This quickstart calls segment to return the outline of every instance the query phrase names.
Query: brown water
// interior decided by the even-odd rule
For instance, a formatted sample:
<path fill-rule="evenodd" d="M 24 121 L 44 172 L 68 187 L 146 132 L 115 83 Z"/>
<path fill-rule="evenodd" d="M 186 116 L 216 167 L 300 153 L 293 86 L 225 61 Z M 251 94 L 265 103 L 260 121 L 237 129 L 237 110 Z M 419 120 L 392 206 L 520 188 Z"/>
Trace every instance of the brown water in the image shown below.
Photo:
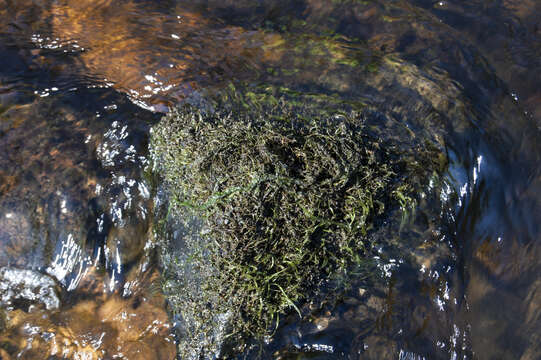
<path fill-rule="evenodd" d="M 439 208 L 419 215 L 415 224 L 401 234 L 405 241 L 376 251 L 379 280 L 359 279 L 338 303 L 326 304 L 304 319 L 291 316 L 281 326 L 265 351 L 269 358 L 420 359 L 424 358 L 541 359 L 541 254 L 539 231 L 541 182 L 538 134 L 541 123 L 541 22 L 541 5 L 534 1 L 338 1 L 320 0 L 272 1 L 0 0 L 0 268 L 0 359 L 155 359 L 175 359 L 174 320 L 169 320 L 161 288 L 153 233 L 154 183 L 147 170 L 148 132 L 168 107 L 186 99 L 193 102 L 239 81 L 325 96 L 355 105 L 368 104 L 394 111 L 416 131 L 414 117 L 436 116 L 430 128 L 443 142 L 451 160 L 448 192 L 437 193 Z"/>

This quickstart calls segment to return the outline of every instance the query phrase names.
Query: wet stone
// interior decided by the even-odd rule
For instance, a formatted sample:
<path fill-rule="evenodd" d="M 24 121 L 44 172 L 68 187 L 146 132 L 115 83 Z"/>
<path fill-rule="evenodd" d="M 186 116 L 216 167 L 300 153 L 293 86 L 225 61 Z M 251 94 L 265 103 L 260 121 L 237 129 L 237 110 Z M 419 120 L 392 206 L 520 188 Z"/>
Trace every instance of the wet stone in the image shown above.
<path fill-rule="evenodd" d="M 363 347 L 364 351 L 363 358 L 372 360 L 381 359 L 391 359 L 395 357 L 399 350 L 396 344 L 388 339 L 384 337 L 378 336 L 370 336 L 364 340 Z"/>
<path fill-rule="evenodd" d="M 6 352 L 5 358 L 33 359 L 48 356 L 73 359 L 81 358 L 94 360 L 124 357 L 131 359 L 175 359 L 176 350 L 171 332 L 171 327 L 167 314 L 163 297 L 158 293 L 149 291 L 150 286 L 134 286 L 132 296 L 124 297 L 114 294 L 109 294 L 103 291 L 104 278 L 95 272 L 90 272 L 81 284 L 84 294 L 78 289 L 75 296 L 80 298 L 76 303 L 64 303 L 61 308 L 48 309 L 44 306 L 12 307 L 5 310 L 4 329 L 0 333 L 0 343 Z M 140 281 L 156 281 L 158 274 L 154 271 L 138 277 Z M 16 303 L 20 305 L 21 301 L 16 299 Z M 34 293 L 40 293 L 34 289 Z"/>
<path fill-rule="evenodd" d="M 388 138 L 390 132 L 370 126 L 374 121 L 383 127 L 400 128 L 400 122 L 372 108 L 359 113 L 327 109 L 320 103 L 310 103 L 300 95 L 275 99 L 272 94 L 260 94 L 261 98 L 246 108 L 235 102 L 223 102 L 231 109 L 206 113 L 187 106 L 170 113 L 153 131 L 153 157 L 157 172 L 163 174 L 170 194 L 166 220 L 170 225 L 156 232 L 161 242 L 161 258 L 165 282 L 164 291 L 178 320 L 179 353 L 187 358 L 231 356 L 243 348 L 247 336 L 261 340 L 283 315 L 302 314 L 296 304 L 303 305 L 327 279 L 333 279 L 353 265 L 363 263 L 363 252 L 377 244 L 369 242 L 369 236 L 385 218 L 394 224 L 400 207 L 406 211 L 414 203 L 412 190 L 425 185 L 426 174 L 440 171 L 439 151 L 424 138 Z M 304 350 L 319 352 L 324 344 L 313 343 Z M 345 305 L 358 304 L 354 297 L 341 299 Z M 415 144 L 416 154 L 408 152 L 405 143 Z M 337 288 L 348 285 L 348 279 L 337 280 Z M 330 320 L 322 319 L 319 325 L 325 329 Z M 225 335 L 233 345 L 221 342 Z"/>
<path fill-rule="evenodd" d="M 58 284 L 49 276 L 30 270 L 2 267 L 0 270 L 0 305 L 6 308 L 16 308 L 18 302 L 24 302 L 30 304 L 37 304 L 42 305 L 48 310 L 53 310 L 58 309 L 60 305 L 60 301 L 57 294 L 58 288 Z"/>
<path fill-rule="evenodd" d="M 101 254 L 97 262 L 104 262 L 105 247 L 109 247 L 111 254 L 107 264 L 110 270 L 135 261 L 142 252 L 148 227 L 148 189 L 141 177 L 143 162 L 141 142 L 145 142 L 143 132 L 152 117 L 149 113 L 138 114 L 128 121 L 119 122 L 124 116 L 123 112 L 137 109 L 134 105 L 110 92 L 83 91 L 56 97 L 35 98 L 29 103 L 11 106 L 0 115 L 1 130 L 0 147 L 14 150 L 0 153 L 0 240 L 3 250 L 0 254 L 0 266 L 8 266 L 46 271 L 69 289 L 75 288 L 85 268 L 95 261 L 92 257 Z M 111 111 L 102 115 L 92 109 L 103 109 L 99 102 L 115 103 L 120 112 Z M 100 155 L 109 154 L 107 161 Z M 79 95 L 85 104 L 81 107 Z"/>

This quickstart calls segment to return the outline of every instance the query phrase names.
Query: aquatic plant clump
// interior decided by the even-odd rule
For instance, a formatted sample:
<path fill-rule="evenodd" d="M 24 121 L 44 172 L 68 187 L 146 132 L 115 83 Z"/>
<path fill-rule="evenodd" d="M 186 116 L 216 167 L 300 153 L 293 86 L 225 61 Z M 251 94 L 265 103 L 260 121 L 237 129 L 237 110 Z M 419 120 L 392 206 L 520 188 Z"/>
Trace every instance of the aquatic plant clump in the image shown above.
<path fill-rule="evenodd" d="M 169 187 L 170 195 L 170 214 L 188 219 L 199 219 L 184 227 L 197 228 L 195 250 L 192 236 L 189 255 L 182 259 L 183 266 L 198 274 L 195 285 L 201 293 L 197 296 L 185 294 L 193 290 L 167 285 L 166 294 L 177 296 L 172 307 L 186 319 L 195 306 L 201 317 L 207 311 L 223 314 L 234 311 L 227 324 L 230 335 L 248 335 L 260 338 L 271 332 L 281 315 L 298 309 L 297 305 L 311 295 L 323 281 L 339 271 L 363 260 L 366 249 L 370 247 L 368 235 L 388 209 L 412 206 L 411 194 L 424 174 L 432 168 L 422 161 L 433 158 L 434 150 L 412 146 L 408 151 L 368 128 L 365 121 L 370 112 L 338 112 L 334 114 L 304 106 L 291 106 L 281 100 L 273 105 L 251 111 L 244 108 L 233 108 L 223 111 L 203 112 L 186 105 L 169 113 L 152 132 L 152 151 L 156 164 Z"/>

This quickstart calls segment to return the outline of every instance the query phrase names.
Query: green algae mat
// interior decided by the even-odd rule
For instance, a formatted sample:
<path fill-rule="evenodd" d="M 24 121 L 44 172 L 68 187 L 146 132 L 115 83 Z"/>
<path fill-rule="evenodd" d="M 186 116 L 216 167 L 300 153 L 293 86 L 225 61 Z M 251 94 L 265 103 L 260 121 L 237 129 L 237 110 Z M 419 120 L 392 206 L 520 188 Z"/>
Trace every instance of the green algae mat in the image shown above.
<path fill-rule="evenodd" d="M 241 99 L 221 101 L 203 110 L 186 104 L 168 114 L 152 132 L 152 152 L 156 169 L 166 181 L 169 202 L 167 219 L 176 223 L 176 250 L 165 244 L 162 253 L 164 268 L 164 289 L 170 301 L 172 311 L 181 321 L 180 353 L 189 358 L 194 349 L 204 354 L 219 354 L 219 345 L 227 339 L 240 351 L 245 338 L 262 339 L 271 334 L 283 315 L 300 311 L 299 306 L 316 293 L 324 281 L 356 264 L 361 264 L 369 241 L 369 233 L 382 224 L 391 211 L 406 213 L 415 207 L 415 193 L 431 174 L 445 166 L 444 156 L 434 145 L 412 135 L 401 142 L 391 139 L 402 125 L 383 114 L 366 108 L 358 110 L 296 96 L 295 101 L 289 97 L 250 93 Z"/>

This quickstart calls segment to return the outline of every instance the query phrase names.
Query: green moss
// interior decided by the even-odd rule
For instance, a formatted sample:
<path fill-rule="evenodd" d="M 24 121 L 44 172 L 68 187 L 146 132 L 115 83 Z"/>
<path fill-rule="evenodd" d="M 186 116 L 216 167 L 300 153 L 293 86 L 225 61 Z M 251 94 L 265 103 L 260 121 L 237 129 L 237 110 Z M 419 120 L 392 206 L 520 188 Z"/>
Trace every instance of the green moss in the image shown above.
<path fill-rule="evenodd" d="M 370 246 L 368 235 L 392 209 L 412 208 L 415 201 L 413 195 L 425 175 L 435 167 L 429 164 L 436 150 L 422 145 L 403 147 L 385 137 L 384 127 L 379 133 L 367 126 L 368 118 L 378 117 L 366 109 L 361 112 L 325 108 L 319 103 L 297 96 L 286 101 L 265 93 L 247 92 L 245 96 L 219 103 L 213 112 L 202 112 L 190 106 L 180 107 L 165 117 L 152 133 L 152 150 L 155 161 L 170 188 L 170 211 L 185 231 L 183 238 L 184 253 L 179 258 L 166 254 L 175 272 L 188 270 L 180 278 L 193 277 L 179 283 L 177 274 L 164 274 L 174 280 L 166 282 L 166 294 L 177 294 L 173 306 L 185 320 L 195 315 L 191 309 L 206 309 L 206 315 L 197 310 L 201 326 L 191 327 L 197 339 L 219 336 L 212 332 L 223 315 L 228 314 L 228 334 L 237 342 L 246 335 L 263 338 L 277 325 L 281 316 L 291 311 L 299 312 L 297 305 L 315 293 L 322 281 L 363 260 L 363 255 Z M 178 295 L 192 291 L 194 283 L 199 290 L 198 294 Z"/>

